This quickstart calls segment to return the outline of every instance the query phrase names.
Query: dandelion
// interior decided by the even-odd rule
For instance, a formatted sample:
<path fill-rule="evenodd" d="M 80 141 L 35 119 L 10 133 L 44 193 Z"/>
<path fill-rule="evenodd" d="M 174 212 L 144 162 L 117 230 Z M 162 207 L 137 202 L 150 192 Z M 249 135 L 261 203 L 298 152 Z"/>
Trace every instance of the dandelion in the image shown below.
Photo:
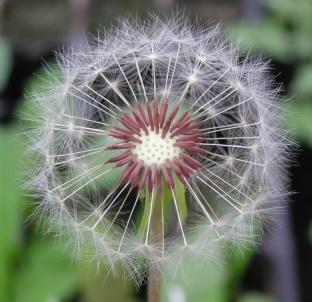
<path fill-rule="evenodd" d="M 192 25 L 181 17 L 163 21 L 153 15 L 147 22 L 123 20 L 111 32 L 106 32 L 80 48 L 73 48 L 57 55 L 57 68 L 48 67 L 49 86 L 32 98 L 41 112 L 40 124 L 31 135 L 33 142 L 30 149 L 36 152 L 38 165 L 29 187 L 40 195 L 37 212 L 71 238 L 75 238 L 78 250 L 83 246 L 98 260 L 104 259 L 114 271 L 117 263 L 122 263 L 124 267 L 138 283 L 150 275 L 150 291 L 156 295 L 162 265 L 177 267 L 187 254 L 207 259 L 217 259 L 219 249 L 227 245 L 238 247 L 256 244 L 264 228 L 280 207 L 281 198 L 284 194 L 284 174 L 282 169 L 287 149 L 287 142 L 279 128 L 280 105 L 277 101 L 277 89 L 270 83 L 267 64 L 260 60 L 248 57 L 242 59 L 236 47 L 226 40 L 217 27 Z"/>

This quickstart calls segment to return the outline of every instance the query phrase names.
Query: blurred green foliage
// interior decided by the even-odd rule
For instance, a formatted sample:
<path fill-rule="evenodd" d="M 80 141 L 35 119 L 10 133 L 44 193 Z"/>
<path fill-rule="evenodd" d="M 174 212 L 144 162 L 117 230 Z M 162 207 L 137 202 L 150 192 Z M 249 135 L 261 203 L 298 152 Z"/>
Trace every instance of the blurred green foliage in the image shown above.
<path fill-rule="evenodd" d="M 310 0 L 265 0 L 263 3 L 265 10 L 265 15 L 262 20 L 255 22 L 245 20 L 232 25 L 230 31 L 233 37 L 240 42 L 246 50 L 250 48 L 272 58 L 277 62 L 291 66 L 294 70 L 294 76 L 290 78 L 291 81 L 289 89 L 289 93 L 287 97 L 291 100 L 287 109 L 285 121 L 285 125 L 296 138 L 308 146 L 312 147 L 312 38 L 312 4 Z M 282 76 L 290 76 L 286 74 Z"/>
<path fill-rule="evenodd" d="M 239 301 L 240 302 L 274 302 L 274 299 L 268 295 L 251 292 L 252 293 L 244 294 Z"/>
<path fill-rule="evenodd" d="M 251 47 L 257 50 L 261 50 L 272 58 L 280 61 L 289 62 L 296 62 L 304 60 L 311 60 L 312 52 L 312 42 L 309 38 L 312 32 L 312 20 L 311 22 L 312 9 L 311 0 L 300 0 L 296 1 L 288 0 L 264 0 L 262 2 L 265 9 L 265 15 L 262 20 L 254 22 L 243 20 L 237 23 L 233 30 L 234 37 L 249 49 Z"/>
<path fill-rule="evenodd" d="M 43 241 L 34 234 L 30 240 L 27 240 L 24 221 L 26 205 L 29 203 L 23 195 L 21 189 L 21 180 L 20 169 L 22 162 L 21 153 L 22 149 L 22 145 L 16 134 L 16 128 L 0 130 L 0 153 L 1 171 L 0 175 L 1 191 L 1 204 L 0 219 L 1 223 L 0 234 L 0 301 L 36 302 L 51 301 L 66 297 L 74 290 L 75 280 L 75 271 L 72 266 L 72 261 L 66 253 L 63 254 L 64 244 L 51 239 L 47 239 Z"/>
<path fill-rule="evenodd" d="M 206 263 L 201 259 L 187 258 L 183 265 L 182 272 L 175 275 L 171 272 L 167 272 L 167 277 L 169 277 L 169 282 L 165 282 L 164 291 L 164 302 L 179 301 L 206 301 L 225 302 L 231 301 L 234 298 L 240 298 L 240 294 L 239 290 L 243 274 L 247 268 L 254 251 L 249 250 L 241 254 L 235 255 L 234 254 L 226 259 L 226 263 Z M 175 296 L 183 297 L 184 300 L 174 300 Z M 222 257 L 222 255 L 218 255 L 217 257 Z"/>

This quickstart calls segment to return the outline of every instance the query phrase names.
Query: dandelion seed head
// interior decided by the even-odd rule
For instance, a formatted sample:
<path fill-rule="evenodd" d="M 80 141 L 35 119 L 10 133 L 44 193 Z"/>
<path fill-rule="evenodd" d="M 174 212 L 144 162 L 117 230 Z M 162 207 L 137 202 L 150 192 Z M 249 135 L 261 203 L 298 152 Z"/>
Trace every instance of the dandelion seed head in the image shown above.
<path fill-rule="evenodd" d="M 33 173 L 27 186 L 38 198 L 37 214 L 61 233 L 76 241 L 77 255 L 86 247 L 96 261 L 105 260 L 114 271 L 117 262 L 121 262 L 132 277 L 140 283 L 145 277 L 149 263 L 176 267 L 190 254 L 206 259 L 218 261 L 219 250 L 228 245 L 238 247 L 257 244 L 263 233 L 263 229 L 273 218 L 285 198 L 287 176 L 284 172 L 289 143 L 280 126 L 281 106 L 278 100 L 278 90 L 272 84 L 266 63 L 259 59 L 241 55 L 236 46 L 225 38 L 218 27 L 193 25 L 183 18 L 173 17 L 164 21 L 154 15 L 147 21 L 124 19 L 113 29 L 101 34 L 90 43 L 61 52 L 57 56 L 57 68 L 47 67 L 49 78 L 45 89 L 31 97 L 36 109 L 41 113 L 37 124 L 29 135 L 32 141 L 28 152 L 35 155 L 38 166 L 28 169 Z M 155 226 L 160 231 L 155 235 Z"/>

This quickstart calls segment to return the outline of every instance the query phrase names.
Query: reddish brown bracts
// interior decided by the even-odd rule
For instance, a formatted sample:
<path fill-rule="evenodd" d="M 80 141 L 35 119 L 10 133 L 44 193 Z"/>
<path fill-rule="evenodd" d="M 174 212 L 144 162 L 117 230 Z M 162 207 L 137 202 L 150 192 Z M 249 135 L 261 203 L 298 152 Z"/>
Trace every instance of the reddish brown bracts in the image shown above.
<path fill-rule="evenodd" d="M 140 104 L 135 111 L 130 112 L 119 118 L 121 125 L 113 128 L 109 135 L 119 140 L 118 142 L 106 148 L 106 150 L 120 150 L 122 153 L 107 160 L 107 163 L 113 163 L 118 167 L 126 167 L 121 177 L 122 182 L 130 183 L 132 187 L 138 186 L 141 188 L 146 187 L 151 191 L 157 188 L 162 192 L 162 180 L 171 188 L 175 187 L 174 174 L 183 182 L 185 178 L 189 178 L 194 172 L 201 168 L 201 163 L 195 158 L 204 151 L 200 146 L 203 138 L 203 134 L 198 124 L 192 121 L 189 112 L 184 112 L 177 117 L 181 108 L 176 104 L 170 112 L 168 101 L 164 101 L 159 104 L 156 99 L 152 103 Z"/>

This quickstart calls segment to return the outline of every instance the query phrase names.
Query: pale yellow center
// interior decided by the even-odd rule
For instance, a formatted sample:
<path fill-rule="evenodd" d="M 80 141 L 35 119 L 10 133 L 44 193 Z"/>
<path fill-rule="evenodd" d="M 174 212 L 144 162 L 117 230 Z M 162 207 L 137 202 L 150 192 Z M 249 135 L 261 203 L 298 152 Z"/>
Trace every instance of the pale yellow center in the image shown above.
<path fill-rule="evenodd" d="M 175 140 L 168 135 L 164 138 L 161 137 L 161 130 L 158 134 L 154 131 L 149 131 L 149 134 L 142 133 L 140 139 L 142 142 L 136 145 L 132 152 L 137 155 L 137 159 L 143 161 L 145 165 L 150 166 L 155 164 L 158 166 L 165 164 L 168 159 L 172 160 L 180 155 L 181 151 L 180 147 L 174 147 Z"/>

